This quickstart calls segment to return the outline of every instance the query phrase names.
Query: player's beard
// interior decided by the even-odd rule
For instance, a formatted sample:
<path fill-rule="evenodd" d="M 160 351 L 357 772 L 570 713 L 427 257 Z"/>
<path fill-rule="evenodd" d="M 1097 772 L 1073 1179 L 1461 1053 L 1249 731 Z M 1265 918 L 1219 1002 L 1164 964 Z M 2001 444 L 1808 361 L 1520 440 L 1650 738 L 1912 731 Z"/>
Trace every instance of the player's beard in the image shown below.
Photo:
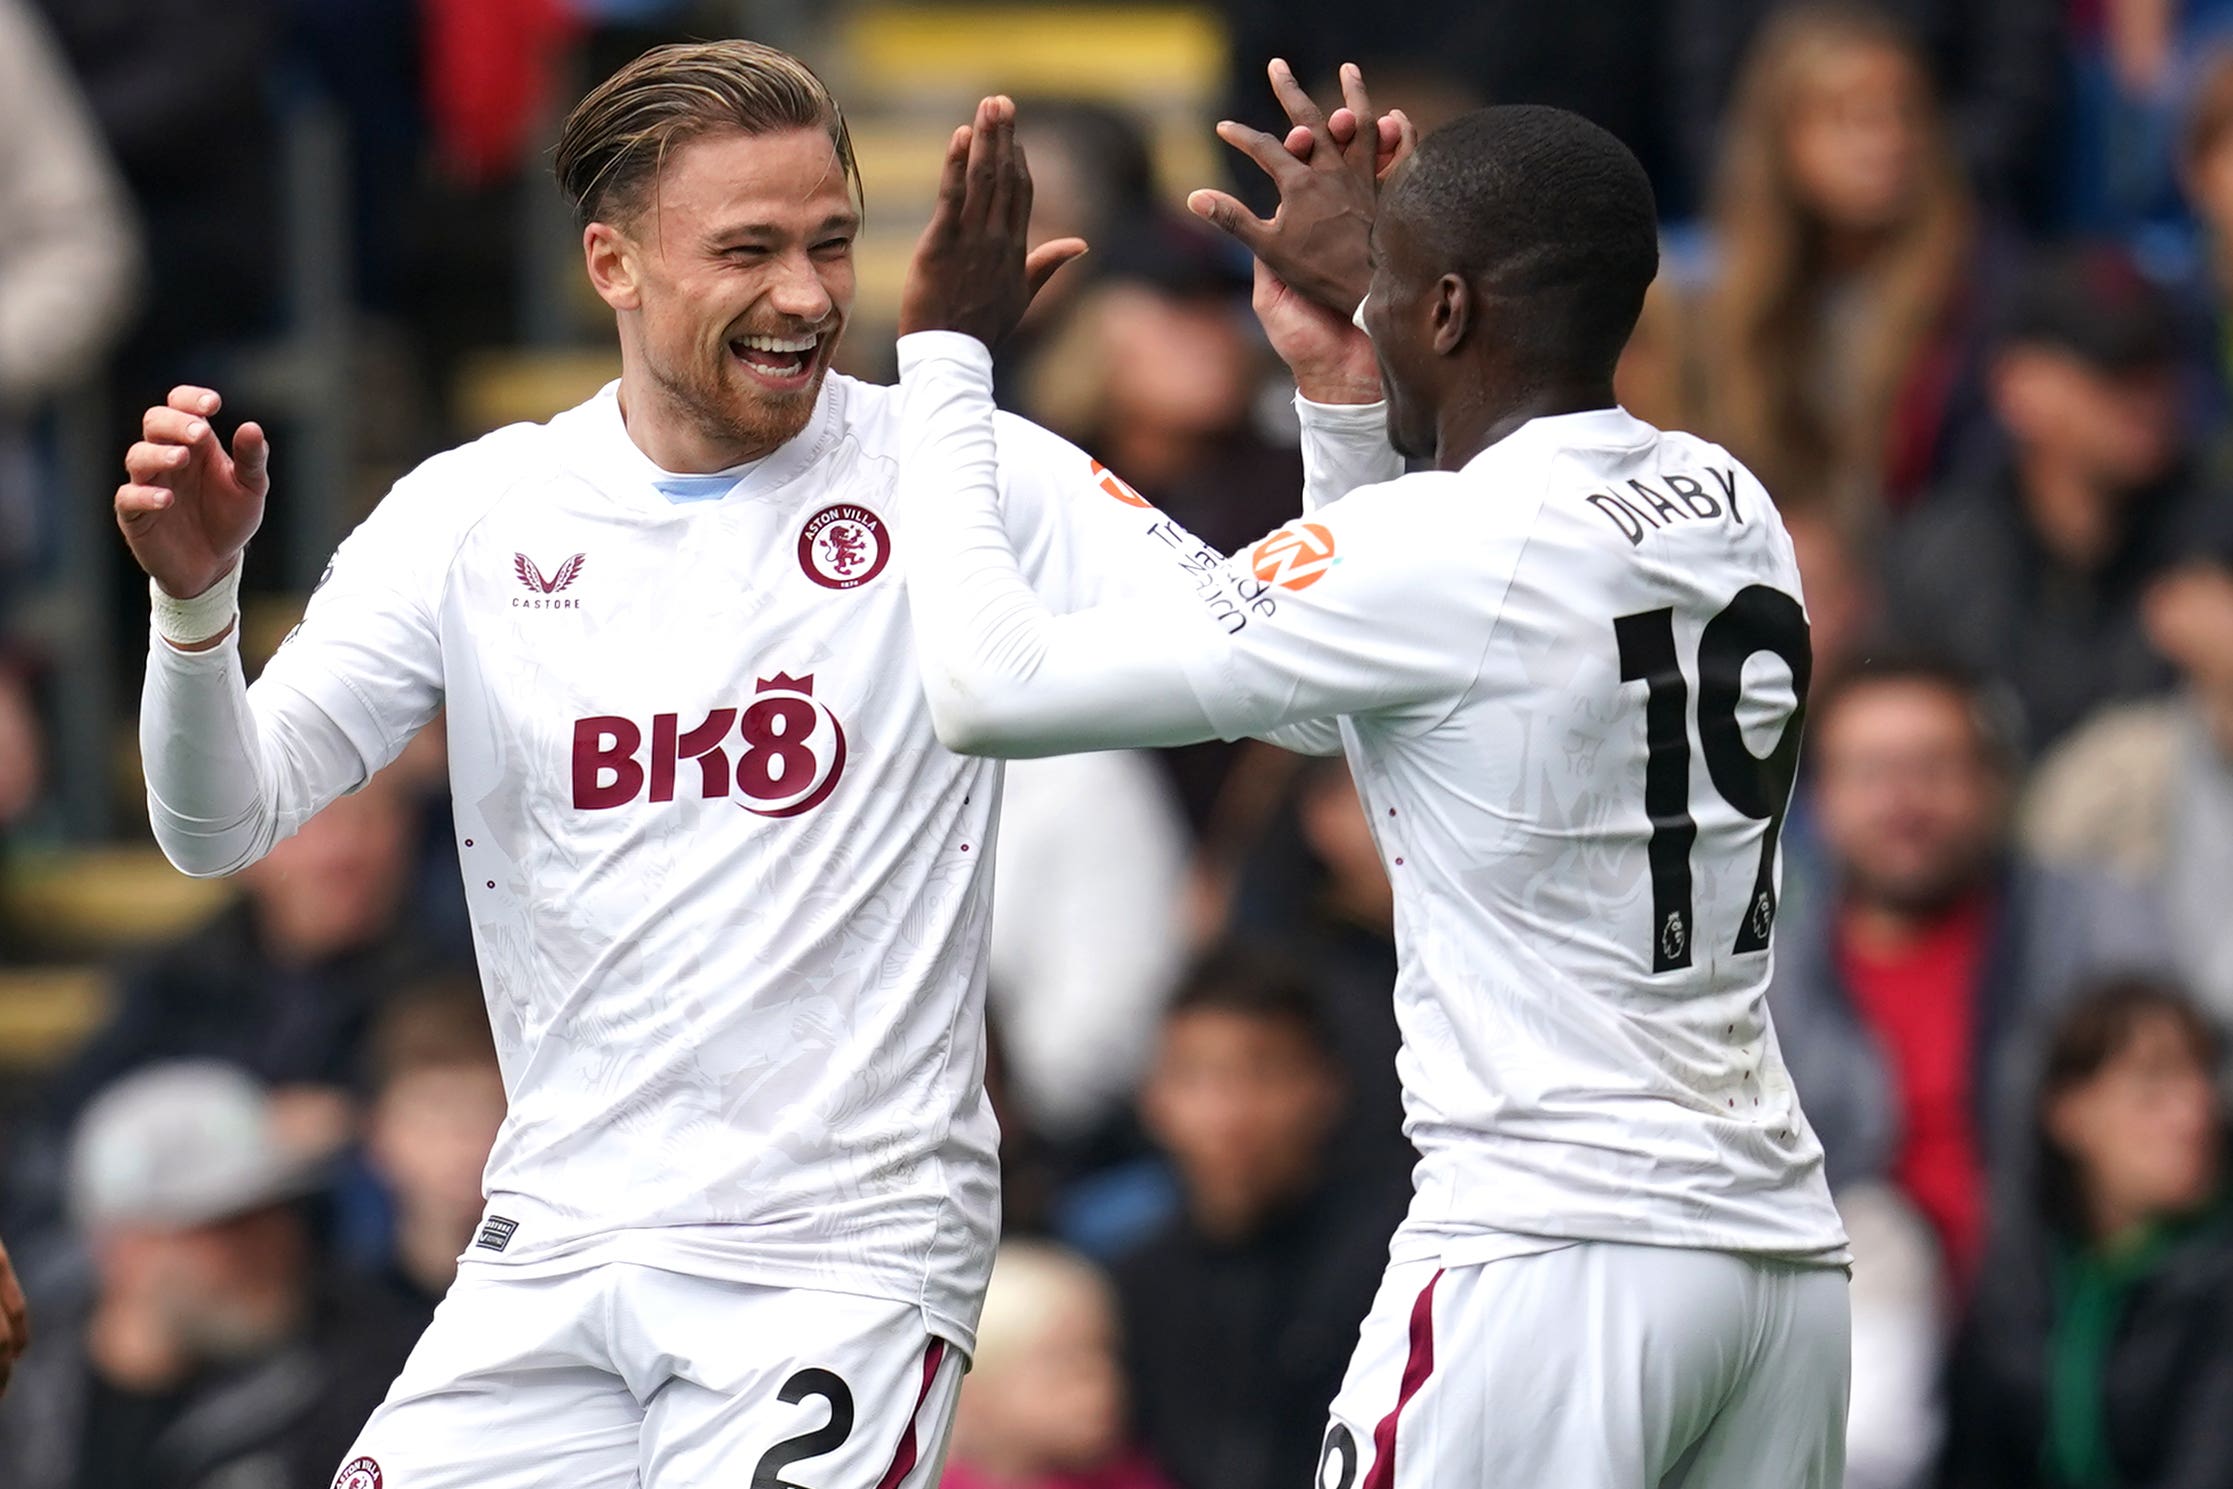
<path fill-rule="evenodd" d="M 766 454 L 799 435 L 811 419 L 842 327 L 841 323 L 825 333 L 815 352 L 815 368 L 805 385 L 794 391 L 778 393 L 753 385 L 748 372 L 738 367 L 725 339 L 709 357 L 699 355 L 680 368 L 652 362 L 648 369 L 662 396 L 708 440 Z"/>

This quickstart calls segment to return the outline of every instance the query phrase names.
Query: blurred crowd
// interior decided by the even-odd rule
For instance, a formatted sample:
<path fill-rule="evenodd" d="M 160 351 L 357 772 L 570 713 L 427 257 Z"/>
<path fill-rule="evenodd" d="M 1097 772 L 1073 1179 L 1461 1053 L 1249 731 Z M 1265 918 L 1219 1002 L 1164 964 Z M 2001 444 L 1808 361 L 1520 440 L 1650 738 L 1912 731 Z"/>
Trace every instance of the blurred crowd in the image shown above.
<path fill-rule="evenodd" d="M 1278 53 L 1314 82 L 1348 59 L 1424 126 L 1481 101 L 1558 102 L 1613 127 L 1651 168 L 1666 221 L 1664 268 L 1620 376 L 1627 407 L 1727 444 L 1775 493 L 1804 571 L 1816 662 L 1801 783 L 1788 823 L 1772 1009 L 1855 1241 L 1854 1489 L 2233 1485 L 2233 1213 L 2223 1026 L 2233 1018 L 2233 0 L 1420 1 L 1395 16 L 1328 0 L 1224 0 L 1230 116 L 1274 123 L 1260 66 Z M 1296 1489 L 1318 1470 L 1319 1431 L 1409 1192 L 1394 1060 L 1392 897 L 1344 767 L 1244 744 L 1016 765 L 1002 828 L 991 1003 L 1008 1225 L 947 1475 L 961 1489 Z M 28 1489 L 321 1483 L 445 1289 L 479 1214 L 478 1173 L 504 1108 L 459 897 L 437 732 L 246 875 L 214 920 L 111 968 L 114 997 L 89 1040 L 0 1101 L 0 1221 L 38 1311 L 39 1342 L 0 1408 L 0 1483 Z M 136 693 L 142 614 L 130 583 L 109 586 L 116 635 L 92 647 L 48 612 L 73 519 L 68 411 L 121 453 L 137 409 L 176 381 L 282 388 L 302 369 L 271 357 L 319 281 L 288 258 L 304 118 L 336 124 L 351 482 L 370 483 L 475 430 L 449 390 L 476 351 L 536 339 L 520 240 L 567 234 L 533 209 L 554 105 L 651 41 L 748 26 L 805 54 L 842 5 L 614 0 L 0 0 L 0 851 L 73 845 L 52 786 L 59 698 L 77 669 L 109 669 L 120 723 Z M 999 362 L 1003 400 L 1078 442 L 1209 541 L 1230 550 L 1283 520 L 1301 483 L 1289 393 L 1247 313 L 1247 264 L 1184 216 L 1144 121 L 1105 98 L 1024 98 L 1040 236 L 1085 235 L 1096 251 L 1052 288 Z M 855 371 L 889 368 L 889 329 L 859 323 L 847 347 Z M 260 543 L 266 596 L 299 582 Z"/>

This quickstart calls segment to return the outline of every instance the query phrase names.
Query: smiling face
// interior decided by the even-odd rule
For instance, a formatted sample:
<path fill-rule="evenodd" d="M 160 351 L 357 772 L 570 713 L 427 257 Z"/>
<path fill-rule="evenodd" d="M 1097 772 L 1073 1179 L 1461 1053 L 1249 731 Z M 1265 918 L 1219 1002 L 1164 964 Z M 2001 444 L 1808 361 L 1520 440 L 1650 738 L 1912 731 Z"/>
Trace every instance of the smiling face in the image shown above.
<path fill-rule="evenodd" d="M 625 224 L 590 223 L 583 238 L 592 282 L 618 313 L 624 358 L 623 398 L 632 431 L 655 458 L 672 469 L 717 469 L 766 454 L 805 429 L 856 294 L 853 246 L 861 219 L 831 135 L 817 128 L 759 134 L 720 129 L 677 146 Z M 666 429 L 646 442 L 645 421 Z"/>

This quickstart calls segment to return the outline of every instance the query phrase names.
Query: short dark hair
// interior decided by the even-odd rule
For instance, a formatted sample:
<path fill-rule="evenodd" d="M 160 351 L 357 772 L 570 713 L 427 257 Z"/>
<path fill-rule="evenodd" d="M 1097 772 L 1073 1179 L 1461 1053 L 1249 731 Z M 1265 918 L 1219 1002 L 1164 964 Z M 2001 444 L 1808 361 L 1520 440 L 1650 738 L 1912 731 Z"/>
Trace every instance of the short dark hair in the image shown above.
<path fill-rule="evenodd" d="M 2167 292 L 2147 278 L 2130 252 L 2112 243 L 2076 243 L 2044 252 L 2019 271 L 2009 299 L 1998 312 L 1995 341 L 1998 347 L 2039 346 L 2060 349 L 2105 373 L 2139 372 L 2167 367 L 2178 359 L 2183 345 L 2178 308 Z"/>
<path fill-rule="evenodd" d="M 1905 685 L 1928 687 L 1948 695 L 1960 704 L 1974 731 L 1982 757 L 1993 767 L 2007 773 L 2019 768 L 2023 757 L 2023 731 L 2019 706 L 2006 688 L 1954 659 L 1926 650 L 1877 651 L 1815 683 L 1807 701 L 1809 733 L 1817 737 L 1826 729 L 1829 718 L 1854 696 L 1880 686 Z"/>
<path fill-rule="evenodd" d="M 1338 1061 L 1337 1046 L 1327 1019 L 1320 987 L 1291 959 L 1254 947 L 1228 946 L 1206 953 L 1185 973 L 1165 1011 L 1166 1024 L 1190 1013 L 1215 1012 L 1290 1025 L 1328 1064 Z"/>
<path fill-rule="evenodd" d="M 2051 1028 L 2041 1065 L 2041 1076 L 2033 1114 L 2037 1197 L 2047 1222 L 2071 1237 L 2084 1237 L 2088 1225 L 2081 1177 L 2074 1162 L 2049 1133 L 2048 1111 L 2061 1097 L 2091 1081 L 2124 1052 L 2142 1027 L 2160 1018 L 2173 1024 L 2195 1062 L 2215 1080 L 2220 1075 L 2226 1051 L 2222 1031 L 2179 986 L 2147 976 L 2118 974 L 2098 982 L 2080 994 Z"/>
<path fill-rule="evenodd" d="M 1650 181 L 1633 153 L 1612 134 L 1571 111 L 1540 105 L 1505 105 L 1465 113 L 1426 137 L 1391 193 L 1391 203 L 1450 266 L 1494 297 L 1526 304 L 1528 314 L 1498 328 L 1499 338 L 1522 337 L 1521 348 L 1551 370 L 1595 376 L 1608 376 L 1633 330 L 1659 263 L 1656 205 Z"/>

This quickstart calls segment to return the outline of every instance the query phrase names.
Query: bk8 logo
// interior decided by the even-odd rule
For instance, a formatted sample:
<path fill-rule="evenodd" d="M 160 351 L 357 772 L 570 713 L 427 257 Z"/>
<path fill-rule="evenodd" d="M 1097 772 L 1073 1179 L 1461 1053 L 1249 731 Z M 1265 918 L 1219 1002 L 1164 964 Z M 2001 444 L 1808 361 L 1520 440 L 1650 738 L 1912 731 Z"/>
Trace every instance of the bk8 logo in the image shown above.
<path fill-rule="evenodd" d="M 572 802 L 577 809 L 594 810 L 624 806 L 645 795 L 654 803 L 674 800 L 679 764 L 686 759 L 697 765 L 699 793 L 705 800 L 740 795 L 738 806 L 762 816 L 781 818 L 799 815 L 823 803 L 835 788 L 845 765 L 846 743 L 843 727 L 827 705 L 813 697 L 813 678 L 781 674 L 759 681 L 753 699 L 742 708 L 716 707 L 701 722 L 683 730 L 678 713 L 660 713 L 651 718 L 648 758 L 640 758 L 646 731 L 632 720 L 618 716 L 593 716 L 575 722 L 572 753 Z"/>

